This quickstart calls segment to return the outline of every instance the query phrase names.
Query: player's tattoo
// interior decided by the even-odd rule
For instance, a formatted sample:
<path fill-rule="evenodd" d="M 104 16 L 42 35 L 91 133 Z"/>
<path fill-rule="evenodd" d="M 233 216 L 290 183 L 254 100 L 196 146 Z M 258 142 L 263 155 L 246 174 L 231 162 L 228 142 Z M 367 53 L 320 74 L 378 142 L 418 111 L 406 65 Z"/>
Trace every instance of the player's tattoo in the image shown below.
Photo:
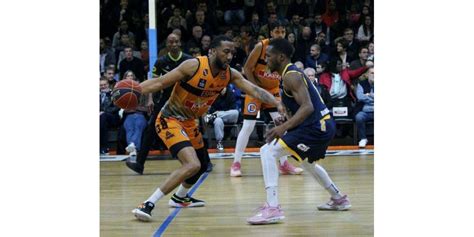
<path fill-rule="evenodd" d="M 259 87 L 255 86 L 254 89 L 257 95 L 257 99 L 258 99 L 266 103 L 271 104 L 275 104 L 276 102 L 276 100 L 270 93 L 263 89 Z"/>

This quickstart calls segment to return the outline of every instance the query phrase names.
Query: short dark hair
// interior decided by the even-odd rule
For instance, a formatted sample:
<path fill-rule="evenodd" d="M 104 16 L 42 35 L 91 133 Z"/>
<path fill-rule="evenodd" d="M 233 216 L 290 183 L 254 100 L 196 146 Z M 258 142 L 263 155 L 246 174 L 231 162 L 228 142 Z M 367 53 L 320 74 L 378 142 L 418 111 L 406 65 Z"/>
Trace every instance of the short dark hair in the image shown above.
<path fill-rule="evenodd" d="M 282 27 L 285 28 L 286 26 L 285 22 L 278 20 L 275 22 L 271 23 L 270 22 L 268 26 L 269 30 L 269 31 L 273 31 L 274 29 L 278 27 Z"/>
<path fill-rule="evenodd" d="M 294 51 L 294 47 L 291 44 L 287 39 L 274 39 L 270 40 L 269 46 L 272 46 L 272 50 L 274 50 L 285 55 L 286 57 L 290 59 L 292 56 Z"/>
<path fill-rule="evenodd" d="M 222 41 L 227 41 L 232 42 L 234 41 L 230 38 L 224 35 L 220 35 L 216 37 L 211 41 L 210 48 L 211 49 L 215 48 L 220 46 Z"/>

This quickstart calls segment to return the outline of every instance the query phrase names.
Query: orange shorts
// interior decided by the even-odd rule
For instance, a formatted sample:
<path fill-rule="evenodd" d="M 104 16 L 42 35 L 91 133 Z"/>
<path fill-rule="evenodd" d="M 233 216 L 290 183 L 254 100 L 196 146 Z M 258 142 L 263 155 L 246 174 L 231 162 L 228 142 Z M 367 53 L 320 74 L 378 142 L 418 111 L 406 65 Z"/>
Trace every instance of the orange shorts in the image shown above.
<path fill-rule="evenodd" d="M 158 135 L 160 137 L 174 157 L 177 157 L 177 153 L 183 148 L 188 146 L 192 146 L 196 150 L 204 147 L 204 143 L 200 132 L 197 124 L 194 119 L 182 121 L 176 119 L 171 117 L 167 118 L 162 118 L 160 113 L 157 118 L 155 124 L 155 128 Z"/>
<path fill-rule="evenodd" d="M 260 109 L 264 109 L 270 112 L 276 112 L 277 110 L 275 106 L 264 103 L 259 100 L 248 95 L 246 95 L 243 110 L 244 110 L 243 114 L 244 114 L 243 118 L 246 119 L 255 120 L 257 116 L 257 114 Z M 278 88 L 268 89 L 266 90 L 270 93 L 279 101 L 281 100 L 280 93 L 280 89 L 277 87 Z"/>

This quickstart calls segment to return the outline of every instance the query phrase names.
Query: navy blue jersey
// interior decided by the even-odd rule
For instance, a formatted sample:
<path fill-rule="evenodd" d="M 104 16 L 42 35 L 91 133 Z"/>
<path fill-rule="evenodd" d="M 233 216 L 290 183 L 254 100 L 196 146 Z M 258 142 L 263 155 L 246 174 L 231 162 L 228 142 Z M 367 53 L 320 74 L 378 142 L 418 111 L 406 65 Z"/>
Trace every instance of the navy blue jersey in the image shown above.
<path fill-rule="evenodd" d="M 324 103 L 316 88 L 301 70 L 297 68 L 294 64 L 288 64 L 282 74 L 282 79 L 286 74 L 293 73 L 297 73 L 301 75 L 301 80 L 304 80 L 305 85 L 308 90 L 312 104 L 313 104 L 314 112 L 305 119 L 298 127 L 312 127 L 324 132 L 326 131 L 326 128 L 324 120 L 330 119 L 330 112 Z M 300 106 L 292 96 L 291 92 L 287 91 L 283 87 L 281 92 L 282 101 L 291 116 L 296 113 Z M 281 83 L 282 88 L 283 84 L 284 83 Z"/>

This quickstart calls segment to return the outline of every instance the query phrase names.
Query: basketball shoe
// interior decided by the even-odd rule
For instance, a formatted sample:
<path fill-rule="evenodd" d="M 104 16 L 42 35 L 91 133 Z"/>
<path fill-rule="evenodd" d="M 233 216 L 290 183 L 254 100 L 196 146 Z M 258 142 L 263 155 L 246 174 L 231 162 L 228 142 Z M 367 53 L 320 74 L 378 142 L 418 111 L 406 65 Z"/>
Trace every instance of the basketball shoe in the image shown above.
<path fill-rule="evenodd" d="M 344 195 L 344 196 L 338 199 L 332 198 L 325 204 L 321 205 L 317 207 L 320 210 L 324 210 L 343 211 L 348 210 L 352 207 L 351 206 L 349 199 L 348 200 L 347 195 Z"/>
<path fill-rule="evenodd" d="M 241 163 L 239 162 L 234 162 L 231 167 L 230 172 L 230 176 L 233 177 L 240 177 L 242 176 L 241 171 Z"/>
<path fill-rule="evenodd" d="M 151 220 L 151 212 L 153 209 L 155 205 L 151 202 L 147 202 L 140 204 L 138 207 L 133 210 L 132 211 L 132 212 L 138 220 L 147 222 Z"/>
<path fill-rule="evenodd" d="M 281 209 L 281 207 L 280 206 L 276 207 L 270 207 L 266 202 L 264 206 L 257 209 L 257 213 L 253 216 L 247 219 L 247 223 L 254 225 L 263 224 L 267 224 L 276 223 L 285 218 L 284 213 Z"/>
<path fill-rule="evenodd" d="M 135 158 L 137 154 L 136 150 L 136 147 L 134 143 L 132 142 L 125 148 L 128 153 L 129 151 L 129 155 L 131 156 L 135 156 Z"/>
<path fill-rule="evenodd" d="M 190 197 L 187 193 L 186 197 L 180 198 L 182 197 L 179 197 L 175 194 L 173 194 L 173 195 L 169 201 L 169 203 L 168 203 L 170 207 L 201 207 L 205 205 L 205 202 L 201 200 L 200 200 Z"/>
<path fill-rule="evenodd" d="M 281 164 L 279 167 L 279 170 L 282 175 L 289 175 L 287 174 L 295 175 L 299 175 L 303 173 L 303 169 L 298 167 L 294 167 L 291 163 L 289 163 L 287 159 L 282 166 Z"/>
<path fill-rule="evenodd" d="M 133 162 L 129 159 L 127 159 L 126 164 L 127 167 L 137 173 L 141 175 L 143 175 L 144 167 L 144 166 L 136 162 Z"/>

